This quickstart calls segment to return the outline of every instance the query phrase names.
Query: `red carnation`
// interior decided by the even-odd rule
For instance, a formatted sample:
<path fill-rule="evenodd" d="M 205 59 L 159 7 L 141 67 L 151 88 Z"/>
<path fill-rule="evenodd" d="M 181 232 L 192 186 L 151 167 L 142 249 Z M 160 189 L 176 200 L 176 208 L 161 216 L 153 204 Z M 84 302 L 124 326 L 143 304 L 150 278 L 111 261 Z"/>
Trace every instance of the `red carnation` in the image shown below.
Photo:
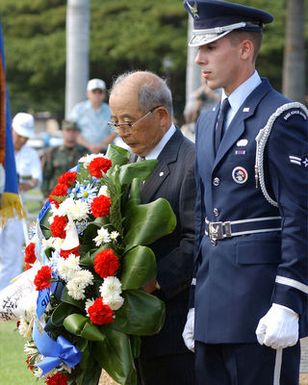
<path fill-rule="evenodd" d="M 68 376 L 60 372 L 57 372 L 57 373 L 51 376 L 48 376 L 45 381 L 45 384 L 48 385 L 67 385 L 68 383 Z"/>
<path fill-rule="evenodd" d="M 70 187 L 75 183 L 77 175 L 77 172 L 70 172 L 70 171 L 65 173 L 58 178 L 58 184 L 63 184 L 67 186 L 68 187 Z"/>
<path fill-rule="evenodd" d="M 111 198 L 108 197 L 104 195 L 100 195 L 100 196 L 94 198 L 91 204 L 91 210 L 94 217 L 101 217 L 108 216 L 110 212 L 111 202 Z"/>
<path fill-rule="evenodd" d="M 51 192 L 49 196 L 49 200 L 50 202 L 55 204 L 57 208 L 59 206 L 59 202 L 58 202 L 57 198 L 62 198 L 66 196 L 67 195 L 68 187 L 67 185 L 63 184 L 57 184 Z"/>
<path fill-rule="evenodd" d="M 34 279 L 34 284 L 37 291 L 42 290 L 50 287 L 51 284 L 52 270 L 50 267 L 45 265 L 39 270 L 38 271 Z"/>
<path fill-rule="evenodd" d="M 35 243 L 31 242 L 26 246 L 25 251 L 25 253 L 24 260 L 26 264 L 32 264 L 36 261 L 35 250 Z"/>
<path fill-rule="evenodd" d="M 50 226 L 50 230 L 53 237 L 56 237 L 64 239 L 66 235 L 66 233 L 65 228 L 68 222 L 66 216 L 60 216 L 56 215 L 54 218 L 54 219 Z"/>
<path fill-rule="evenodd" d="M 113 322 L 113 312 L 109 305 L 105 305 L 103 302 L 102 298 L 96 298 L 94 302 L 88 309 L 88 311 L 89 317 L 93 324 L 97 325 L 101 325 Z"/>
<path fill-rule="evenodd" d="M 79 247 L 81 246 L 76 246 L 76 247 L 69 250 L 62 250 L 61 248 L 60 252 L 60 256 L 65 259 L 71 254 L 75 254 L 73 255 L 78 256 L 80 255 L 79 251 Z"/>
<path fill-rule="evenodd" d="M 88 169 L 91 175 L 97 178 L 102 178 L 103 176 L 109 169 L 112 165 L 112 161 L 108 158 L 102 157 L 97 157 L 92 160 L 88 166 Z"/>
<path fill-rule="evenodd" d="M 97 274 L 102 278 L 105 278 L 109 276 L 115 275 L 120 265 L 119 259 L 118 257 L 111 248 L 109 248 L 102 251 L 97 254 L 96 255 L 94 259 L 94 269 Z"/>

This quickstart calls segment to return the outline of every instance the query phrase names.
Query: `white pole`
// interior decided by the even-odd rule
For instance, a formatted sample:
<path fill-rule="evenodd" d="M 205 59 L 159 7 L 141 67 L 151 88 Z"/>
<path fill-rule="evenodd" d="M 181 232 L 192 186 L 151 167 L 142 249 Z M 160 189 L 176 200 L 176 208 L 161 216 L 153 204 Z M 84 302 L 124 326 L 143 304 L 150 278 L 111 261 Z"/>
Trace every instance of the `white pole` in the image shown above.
<path fill-rule="evenodd" d="M 89 0 L 68 0 L 67 5 L 66 30 L 66 89 L 65 112 L 66 119 L 67 118 L 73 106 L 86 98 L 86 86 L 89 76 L 89 27 L 90 21 L 89 4 Z"/>

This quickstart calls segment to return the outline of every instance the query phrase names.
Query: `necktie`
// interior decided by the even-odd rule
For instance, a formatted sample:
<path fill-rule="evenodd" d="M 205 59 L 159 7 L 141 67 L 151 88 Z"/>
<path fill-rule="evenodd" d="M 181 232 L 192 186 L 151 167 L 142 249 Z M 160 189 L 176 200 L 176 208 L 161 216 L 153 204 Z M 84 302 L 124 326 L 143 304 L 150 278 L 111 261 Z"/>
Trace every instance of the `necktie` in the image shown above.
<path fill-rule="evenodd" d="M 219 145 L 221 141 L 224 134 L 224 125 L 226 116 L 228 111 L 230 107 L 230 103 L 226 97 L 221 105 L 217 121 L 215 133 L 215 149 L 216 153 L 217 153 Z"/>

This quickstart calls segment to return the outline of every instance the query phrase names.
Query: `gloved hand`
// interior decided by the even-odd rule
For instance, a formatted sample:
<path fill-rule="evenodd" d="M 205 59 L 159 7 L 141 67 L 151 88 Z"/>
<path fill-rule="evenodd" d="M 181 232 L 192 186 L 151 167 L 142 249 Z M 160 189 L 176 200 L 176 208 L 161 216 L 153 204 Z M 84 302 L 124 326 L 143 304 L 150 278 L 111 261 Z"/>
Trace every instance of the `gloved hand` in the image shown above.
<path fill-rule="evenodd" d="M 297 343 L 299 335 L 299 318 L 298 314 L 291 309 L 287 307 L 277 304 L 273 303 L 271 307 L 264 317 L 261 318 L 257 327 L 256 332 L 257 337 L 258 341 L 261 345 L 265 345 L 274 349 L 283 348 L 295 345 Z"/>
<path fill-rule="evenodd" d="M 195 313 L 195 309 L 193 308 L 191 308 L 188 313 L 187 315 L 187 319 L 182 335 L 185 344 L 187 348 L 193 352 L 194 352 L 194 327 Z"/>

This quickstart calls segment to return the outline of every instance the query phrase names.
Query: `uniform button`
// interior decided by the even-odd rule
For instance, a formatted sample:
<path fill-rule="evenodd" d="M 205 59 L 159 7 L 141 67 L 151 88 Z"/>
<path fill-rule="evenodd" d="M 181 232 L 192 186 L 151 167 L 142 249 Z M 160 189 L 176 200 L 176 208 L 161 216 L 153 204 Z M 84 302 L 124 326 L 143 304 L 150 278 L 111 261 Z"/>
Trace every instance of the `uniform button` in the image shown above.
<path fill-rule="evenodd" d="M 220 185 L 220 178 L 216 177 L 213 179 L 213 185 L 217 187 L 218 186 Z"/>
<path fill-rule="evenodd" d="M 214 216 L 217 217 L 219 216 L 220 212 L 221 211 L 217 208 L 214 208 L 213 211 Z"/>

